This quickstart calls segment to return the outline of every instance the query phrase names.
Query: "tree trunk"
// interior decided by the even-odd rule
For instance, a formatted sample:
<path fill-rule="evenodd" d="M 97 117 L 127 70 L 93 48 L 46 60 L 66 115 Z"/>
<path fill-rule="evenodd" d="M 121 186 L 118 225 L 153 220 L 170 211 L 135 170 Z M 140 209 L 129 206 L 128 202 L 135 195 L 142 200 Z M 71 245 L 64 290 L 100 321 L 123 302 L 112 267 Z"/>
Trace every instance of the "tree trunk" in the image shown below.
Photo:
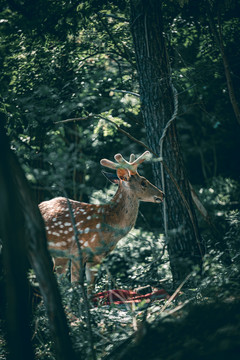
<path fill-rule="evenodd" d="M 160 155 L 160 139 L 167 122 L 172 117 L 174 110 L 174 102 L 173 87 L 171 84 L 171 75 L 168 57 L 166 49 L 163 25 L 161 2 L 158 0 L 131 0 L 131 30 L 134 44 L 139 81 L 142 108 L 142 112 L 147 134 L 147 139 L 149 146 L 155 153 Z M 203 251 L 200 244 L 200 237 L 188 182 L 177 137 L 176 127 L 173 122 L 168 129 L 163 148 L 163 159 L 170 171 L 173 175 L 181 191 L 182 196 L 173 182 L 168 173 L 164 173 L 166 185 L 165 189 L 166 201 L 167 224 L 169 229 L 167 239 L 168 250 L 173 278 L 175 284 L 180 283 L 191 271 L 193 266 L 197 265 L 201 267 Z M 156 185 L 161 188 L 162 186 L 161 175 L 161 166 L 160 162 L 153 162 L 153 169 Z M 185 205 L 182 199 L 185 198 Z"/>
<path fill-rule="evenodd" d="M 235 93 L 234 87 L 231 74 L 231 71 L 227 55 L 226 54 L 221 29 L 221 25 L 219 13 L 218 14 L 218 19 L 219 31 L 217 28 L 215 24 L 213 12 L 211 8 L 211 3 L 212 2 L 208 1 L 206 9 L 206 11 L 208 18 L 211 30 L 217 46 L 219 49 L 222 58 L 225 74 L 228 90 L 229 97 L 234 113 L 239 125 L 240 125 L 240 111 L 237 99 Z"/>
<path fill-rule="evenodd" d="M 0 215 L 0 238 L 2 238 L 5 270 L 6 276 L 6 295 L 7 311 L 6 315 L 8 334 L 8 343 L 10 355 L 10 359 L 29 359 L 33 358 L 33 352 L 31 346 L 31 340 L 29 328 L 29 313 L 27 297 L 27 260 L 28 258 L 35 272 L 44 301 L 49 320 L 49 324 L 55 345 L 56 359 L 61 360 L 72 359 L 76 359 L 76 355 L 72 347 L 66 319 L 62 305 L 59 291 L 56 280 L 53 273 L 51 259 L 47 249 L 47 241 L 44 227 L 44 223 L 37 205 L 34 200 L 27 181 L 14 153 L 10 149 L 3 127 L 1 125 L 0 130 L 0 198 L 1 202 Z M 77 359 L 82 359 L 79 354 Z"/>
<path fill-rule="evenodd" d="M 3 137 L 1 135 L 1 128 L 0 131 L 0 201 L 1 205 L 0 210 L 0 242 L 2 242 L 3 249 L 2 253 L 3 259 L 3 280 L 4 286 L 0 289 L 4 291 L 0 295 L 3 313 L 6 323 L 8 355 L 8 360 L 15 360 L 34 359 L 34 354 L 31 342 L 31 333 L 30 329 L 31 309 L 28 298 L 29 294 L 28 292 L 29 288 L 27 278 L 27 249 L 25 239 L 25 230 L 23 226 L 24 218 L 21 207 L 16 198 L 16 193 L 17 189 L 14 188 L 14 182 L 10 168 Z"/>

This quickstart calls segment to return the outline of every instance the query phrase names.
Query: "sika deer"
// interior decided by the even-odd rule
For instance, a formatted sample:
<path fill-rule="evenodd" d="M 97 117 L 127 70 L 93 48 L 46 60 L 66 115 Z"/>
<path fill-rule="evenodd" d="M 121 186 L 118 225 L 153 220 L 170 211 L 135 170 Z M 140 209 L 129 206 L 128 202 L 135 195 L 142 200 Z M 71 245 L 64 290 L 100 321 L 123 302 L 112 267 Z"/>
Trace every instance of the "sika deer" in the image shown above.
<path fill-rule="evenodd" d="M 103 173 L 111 181 L 118 184 L 118 189 L 114 197 L 107 204 L 101 205 L 96 205 L 78 202 L 69 199 L 74 216 L 74 220 L 78 233 L 79 242 L 83 250 L 83 262 L 87 269 L 87 279 L 93 283 L 93 276 L 90 272 L 90 267 L 101 262 L 101 261 L 109 252 L 113 250 L 119 240 L 125 236 L 135 224 L 138 212 L 139 205 L 139 201 L 153 202 L 158 203 L 162 202 L 164 197 L 163 192 L 153 185 L 146 179 L 138 174 L 137 169 L 138 165 L 144 161 L 150 152 L 146 152 L 135 160 L 135 156 L 132 154 L 128 163 L 120 154 L 115 155 L 116 163 L 106 159 L 100 161 L 101 165 L 116 170 L 116 174 Z M 67 255 L 72 258 L 71 275 L 71 281 L 77 281 L 79 278 L 79 269 L 78 250 L 72 224 L 70 218 L 70 214 L 67 199 L 63 197 L 58 197 L 51 200 L 42 202 L 39 206 L 42 215 L 44 219 L 46 228 L 49 248 L 65 251 L 67 257 L 56 257 L 55 264 L 61 267 L 60 272 L 66 272 L 68 261 Z"/>

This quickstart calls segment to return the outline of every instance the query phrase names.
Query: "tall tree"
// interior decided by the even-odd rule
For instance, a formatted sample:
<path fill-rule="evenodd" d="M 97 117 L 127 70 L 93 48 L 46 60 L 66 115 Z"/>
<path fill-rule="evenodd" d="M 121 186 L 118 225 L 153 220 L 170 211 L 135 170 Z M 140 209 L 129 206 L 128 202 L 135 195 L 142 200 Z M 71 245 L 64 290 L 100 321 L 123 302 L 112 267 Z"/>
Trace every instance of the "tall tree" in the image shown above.
<path fill-rule="evenodd" d="M 6 277 L 6 316 L 8 335 L 8 343 L 10 355 L 9 359 L 32 359 L 34 358 L 31 346 L 29 323 L 30 316 L 28 307 L 27 278 L 27 265 L 29 260 L 35 272 L 44 301 L 49 319 L 49 323 L 55 345 L 56 359 L 63 360 L 69 358 L 74 359 L 76 358 L 69 335 L 69 331 L 65 315 L 62 307 L 60 293 L 52 269 L 51 259 L 47 249 L 47 242 L 44 227 L 43 219 L 33 197 L 27 181 L 15 155 L 10 148 L 3 126 L 1 124 L 0 129 L 0 190 L 1 208 L 0 215 L 0 237 L 3 243 L 3 250 L 4 266 Z M 82 358 L 79 353 L 78 358 Z"/>
<path fill-rule="evenodd" d="M 231 73 L 231 69 L 225 47 L 223 38 L 222 29 L 221 7 L 226 8 L 225 2 L 219 4 L 218 0 L 214 2 L 207 0 L 206 11 L 208 19 L 213 36 L 222 58 L 227 84 L 228 92 L 230 101 L 236 118 L 240 125 L 240 111 L 234 87 Z M 216 26 L 214 16 L 216 13 L 218 26 Z"/>
<path fill-rule="evenodd" d="M 7 335 L 7 343 L 9 352 L 8 358 L 12 360 L 17 359 L 34 359 L 34 355 L 31 343 L 30 320 L 30 308 L 28 299 L 27 266 L 27 247 L 25 239 L 24 218 L 21 204 L 19 200 L 19 188 L 17 188 L 11 171 L 12 163 L 7 146 L 6 139 L 1 125 L 0 130 L 0 198 L 1 204 L 0 215 L 0 239 L 3 245 L 3 261 L 4 285 L 1 295 L 4 299 L 6 303 L 4 305 Z"/>
<path fill-rule="evenodd" d="M 135 51 L 141 98 L 142 114 L 146 128 L 148 144 L 157 155 L 160 155 L 160 140 L 167 122 L 171 119 L 176 109 L 174 105 L 174 101 L 175 93 L 171 78 L 171 74 L 164 32 L 162 3 L 157 0 L 131 0 L 131 28 Z M 166 186 L 165 190 L 166 200 L 166 212 L 168 228 L 167 237 L 166 237 L 173 278 L 175 284 L 181 282 L 191 270 L 193 265 L 201 265 L 203 252 L 201 247 L 199 231 L 191 197 L 188 180 L 185 170 L 177 135 L 176 126 L 173 121 L 167 131 L 163 149 L 163 160 L 170 172 L 165 172 Z M 153 162 L 153 170 L 156 184 L 162 188 L 161 171 L 161 166 L 160 162 Z M 172 174 L 177 183 L 174 183 L 168 174 Z"/>

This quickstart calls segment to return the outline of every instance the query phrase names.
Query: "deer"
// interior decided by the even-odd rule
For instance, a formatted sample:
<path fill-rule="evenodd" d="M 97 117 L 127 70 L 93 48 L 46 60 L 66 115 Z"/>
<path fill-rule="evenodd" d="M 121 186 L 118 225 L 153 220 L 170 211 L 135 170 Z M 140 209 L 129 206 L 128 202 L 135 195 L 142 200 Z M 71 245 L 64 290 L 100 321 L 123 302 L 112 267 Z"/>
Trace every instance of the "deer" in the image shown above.
<path fill-rule="evenodd" d="M 140 201 L 157 203 L 161 203 L 164 198 L 164 193 L 137 172 L 137 167 L 149 157 L 150 153 L 147 151 L 136 159 L 134 154 L 131 154 L 129 161 L 125 160 L 121 154 L 114 155 L 116 162 L 106 159 L 102 159 L 99 163 L 103 166 L 117 171 L 114 173 L 102 172 L 111 182 L 118 185 L 118 189 L 113 197 L 108 203 L 99 205 L 86 203 L 68 199 L 65 197 L 57 197 L 50 200 L 41 202 L 39 206 L 40 211 L 44 220 L 48 244 L 49 249 L 65 251 L 66 257 L 56 256 L 54 259 L 55 267 L 59 273 L 66 273 L 68 268 L 69 258 L 71 258 L 71 282 L 79 282 L 80 271 L 79 252 L 78 246 L 74 232 L 77 228 L 77 233 L 82 252 L 82 264 L 85 268 L 86 272 L 87 283 L 94 288 L 95 276 L 91 268 L 102 261 L 115 247 L 120 239 L 127 235 L 134 226 L 137 218 Z M 70 217 L 71 213 L 74 217 Z"/>

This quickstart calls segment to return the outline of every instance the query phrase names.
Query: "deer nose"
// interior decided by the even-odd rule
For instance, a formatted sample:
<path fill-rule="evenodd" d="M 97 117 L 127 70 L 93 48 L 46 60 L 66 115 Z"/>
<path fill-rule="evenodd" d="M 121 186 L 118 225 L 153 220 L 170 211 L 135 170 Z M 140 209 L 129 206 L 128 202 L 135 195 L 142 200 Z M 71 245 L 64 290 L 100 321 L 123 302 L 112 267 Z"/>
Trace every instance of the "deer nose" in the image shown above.
<path fill-rule="evenodd" d="M 161 195 L 161 198 L 157 196 L 154 196 L 154 201 L 157 203 L 161 203 L 163 200 L 165 196 L 163 192 Z"/>

